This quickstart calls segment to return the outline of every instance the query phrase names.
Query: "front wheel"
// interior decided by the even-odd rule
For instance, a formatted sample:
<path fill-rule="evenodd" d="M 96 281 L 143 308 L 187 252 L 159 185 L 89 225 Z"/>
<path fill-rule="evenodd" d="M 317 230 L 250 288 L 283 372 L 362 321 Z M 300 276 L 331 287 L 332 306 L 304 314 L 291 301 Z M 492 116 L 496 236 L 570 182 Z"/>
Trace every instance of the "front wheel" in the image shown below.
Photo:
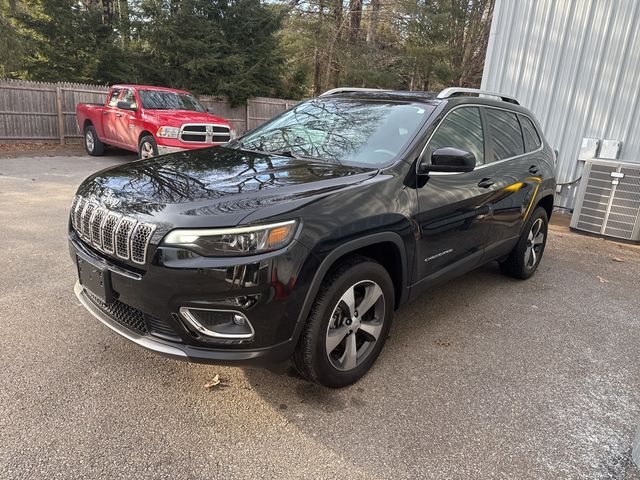
<path fill-rule="evenodd" d="M 346 386 L 355 382 L 366 374 L 377 358 L 385 343 L 391 323 L 394 307 L 394 287 L 387 270 L 380 264 L 366 257 L 354 256 L 341 265 L 323 281 L 301 336 L 300 342 L 293 358 L 294 367 L 304 378 L 328 387 L 337 388 Z"/>
<path fill-rule="evenodd" d="M 548 229 L 548 217 L 545 209 L 541 207 L 537 207 L 527 222 L 518 242 L 506 260 L 500 263 L 500 267 L 503 273 L 519 279 L 527 279 L 534 274 L 541 260 L 546 244 Z"/>
<path fill-rule="evenodd" d="M 157 144 L 154 138 L 150 135 L 146 135 L 140 139 L 139 146 L 139 157 L 142 159 L 158 156 L 158 149 Z"/>

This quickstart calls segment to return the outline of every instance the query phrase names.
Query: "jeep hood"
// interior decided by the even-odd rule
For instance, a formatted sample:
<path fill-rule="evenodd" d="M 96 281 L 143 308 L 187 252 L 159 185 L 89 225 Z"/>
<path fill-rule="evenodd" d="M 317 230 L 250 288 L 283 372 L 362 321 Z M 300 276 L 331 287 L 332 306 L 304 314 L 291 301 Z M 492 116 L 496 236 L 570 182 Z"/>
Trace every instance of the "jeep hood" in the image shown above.
<path fill-rule="evenodd" d="M 237 225 L 244 218 L 258 209 L 267 209 L 274 215 L 285 213 L 333 192 L 354 186 L 376 175 L 377 170 L 316 161 L 299 160 L 283 156 L 219 147 L 188 151 L 137 161 L 103 170 L 89 177 L 78 189 L 78 193 L 113 211 L 157 224 L 160 231 L 176 227 L 209 227 Z"/>

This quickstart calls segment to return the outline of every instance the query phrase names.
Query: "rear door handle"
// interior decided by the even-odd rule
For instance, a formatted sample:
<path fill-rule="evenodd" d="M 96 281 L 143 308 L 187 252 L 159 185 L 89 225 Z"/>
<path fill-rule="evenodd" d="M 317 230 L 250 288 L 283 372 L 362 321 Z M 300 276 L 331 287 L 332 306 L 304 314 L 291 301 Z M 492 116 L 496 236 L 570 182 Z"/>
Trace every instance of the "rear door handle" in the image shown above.
<path fill-rule="evenodd" d="M 484 188 L 488 188 L 494 184 L 495 183 L 493 179 L 491 178 L 483 178 L 478 184 L 479 187 Z"/>
<path fill-rule="evenodd" d="M 539 167 L 535 165 L 531 165 L 528 170 L 530 174 L 535 174 L 539 173 Z"/>

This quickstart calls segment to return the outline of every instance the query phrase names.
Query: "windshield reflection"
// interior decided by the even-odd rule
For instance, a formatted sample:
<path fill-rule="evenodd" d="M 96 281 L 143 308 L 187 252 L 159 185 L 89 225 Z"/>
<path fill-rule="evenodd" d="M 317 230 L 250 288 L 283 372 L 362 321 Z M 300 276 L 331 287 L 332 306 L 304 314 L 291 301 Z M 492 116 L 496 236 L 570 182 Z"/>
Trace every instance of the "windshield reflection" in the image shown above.
<path fill-rule="evenodd" d="M 350 162 L 375 166 L 387 163 L 395 158 L 415 135 L 430 113 L 433 107 L 423 104 L 381 100 L 317 98 L 300 104 L 247 134 L 233 145 L 238 148 L 316 158 L 335 163 Z"/>

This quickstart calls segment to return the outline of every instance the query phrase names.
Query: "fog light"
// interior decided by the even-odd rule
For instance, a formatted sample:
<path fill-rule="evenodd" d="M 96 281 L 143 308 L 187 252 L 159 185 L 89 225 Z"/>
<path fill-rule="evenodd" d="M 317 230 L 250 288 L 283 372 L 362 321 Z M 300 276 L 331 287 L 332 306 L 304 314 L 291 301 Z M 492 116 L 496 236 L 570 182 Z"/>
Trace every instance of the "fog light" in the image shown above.
<path fill-rule="evenodd" d="M 220 339 L 233 339 L 238 340 L 249 339 L 254 336 L 254 331 L 252 325 L 244 314 L 238 311 L 229 310 L 209 309 L 186 307 L 182 307 L 179 312 L 185 320 L 199 333 L 205 336 Z"/>

